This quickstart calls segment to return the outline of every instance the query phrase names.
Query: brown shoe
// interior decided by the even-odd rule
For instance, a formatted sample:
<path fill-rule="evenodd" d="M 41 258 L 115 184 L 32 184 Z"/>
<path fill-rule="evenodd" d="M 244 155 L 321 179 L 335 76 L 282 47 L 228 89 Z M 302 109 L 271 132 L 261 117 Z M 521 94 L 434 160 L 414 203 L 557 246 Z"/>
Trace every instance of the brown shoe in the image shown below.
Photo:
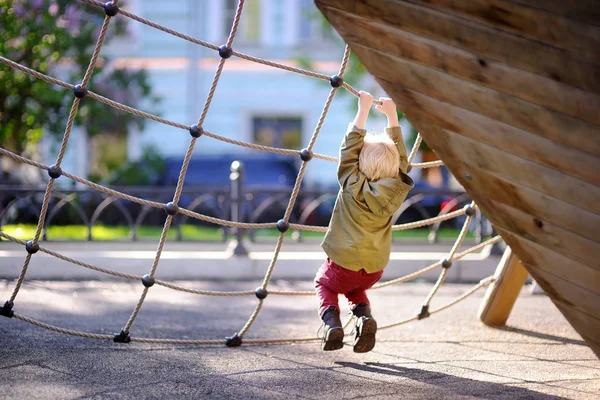
<path fill-rule="evenodd" d="M 355 327 L 355 337 L 353 347 L 354 352 L 361 353 L 370 352 L 374 347 L 376 342 L 377 322 L 372 318 L 370 307 L 363 303 L 359 305 L 352 311 L 356 318 Z"/>
<path fill-rule="evenodd" d="M 343 328 L 341 323 L 339 310 L 331 306 L 322 314 L 322 319 L 324 323 L 324 331 L 322 347 L 323 350 L 328 351 L 337 350 L 342 348 L 344 335 Z"/>

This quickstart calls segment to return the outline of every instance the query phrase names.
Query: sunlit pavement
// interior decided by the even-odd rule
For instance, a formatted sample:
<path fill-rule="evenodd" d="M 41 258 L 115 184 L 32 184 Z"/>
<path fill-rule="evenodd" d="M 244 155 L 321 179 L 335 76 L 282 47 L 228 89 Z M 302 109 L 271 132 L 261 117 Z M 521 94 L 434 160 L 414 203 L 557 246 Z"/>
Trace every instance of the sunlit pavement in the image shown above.
<path fill-rule="evenodd" d="M 600 362 L 546 297 L 523 290 L 505 329 L 486 328 L 476 317 L 483 290 L 455 306 L 429 318 L 379 332 L 377 345 L 370 354 L 354 354 L 350 345 L 336 352 L 322 352 L 317 343 L 266 345 L 243 345 L 239 347 L 123 344 L 68 336 L 45 330 L 16 319 L 0 318 L 0 399 L 133 398 L 296 399 L 446 399 L 479 398 L 510 399 L 597 399 L 600 392 Z M 98 281 L 26 281 L 15 302 L 14 310 L 18 313 L 56 326 L 92 333 L 111 333 L 120 331 L 129 317 L 143 289 L 140 282 Z M 257 302 L 255 297 L 209 297 L 176 292 L 156 285 L 150 289 L 145 303 L 131 330 L 133 337 L 193 339 L 221 339 L 239 330 L 246 322 Z M 270 295 L 245 338 L 315 337 L 319 325 L 315 298 Z M 418 312 L 431 287 L 430 283 L 399 285 L 371 292 L 375 318 L 383 325 L 407 318 Z M 260 281 L 179 282 L 183 286 L 198 289 L 225 290 L 254 289 Z M 432 308 L 447 303 L 469 289 L 471 285 L 445 284 L 433 300 Z M 311 282 L 276 279 L 270 289 L 311 290 Z M 2 303 L 14 289 L 14 281 L 0 281 Z"/>

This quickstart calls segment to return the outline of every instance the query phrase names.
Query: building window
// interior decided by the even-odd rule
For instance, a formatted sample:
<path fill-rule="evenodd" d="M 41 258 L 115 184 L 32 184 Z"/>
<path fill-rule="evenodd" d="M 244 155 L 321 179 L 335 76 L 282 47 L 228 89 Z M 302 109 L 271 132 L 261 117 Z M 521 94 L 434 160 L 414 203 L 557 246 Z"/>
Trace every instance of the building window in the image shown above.
<path fill-rule="evenodd" d="M 298 117 L 253 117 L 253 140 L 256 144 L 280 148 L 295 149 L 301 148 L 302 144 L 302 118 Z"/>
<path fill-rule="evenodd" d="M 245 3 L 241 18 L 240 24 L 237 35 L 240 40 L 244 42 L 259 42 L 260 38 L 260 0 L 247 0 Z M 238 3 L 238 0 L 224 0 L 223 21 L 223 35 L 226 39 L 229 36 L 235 15 Z"/>

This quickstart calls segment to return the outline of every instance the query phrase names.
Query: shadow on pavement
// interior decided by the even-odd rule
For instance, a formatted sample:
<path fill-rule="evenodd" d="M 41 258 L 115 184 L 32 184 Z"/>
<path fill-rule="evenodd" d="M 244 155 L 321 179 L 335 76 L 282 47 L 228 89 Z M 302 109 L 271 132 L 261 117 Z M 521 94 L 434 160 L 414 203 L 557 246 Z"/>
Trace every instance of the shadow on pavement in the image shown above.
<path fill-rule="evenodd" d="M 566 399 L 563 397 L 549 395 L 533 391 L 525 388 L 515 387 L 497 383 L 493 383 L 464 378 L 438 372 L 430 371 L 414 368 L 409 368 L 397 365 L 386 363 L 367 362 L 363 364 L 348 362 L 337 362 L 335 363 L 347 368 L 351 368 L 371 373 L 389 375 L 409 379 L 430 385 L 439 386 L 445 391 L 457 396 L 472 396 L 484 398 L 530 399 L 551 400 Z"/>
<path fill-rule="evenodd" d="M 588 347 L 584 340 L 573 339 L 554 335 L 542 333 L 520 328 L 508 326 L 502 326 L 500 327 L 494 327 L 495 329 L 504 330 L 502 331 L 512 332 L 524 335 L 541 339 L 556 341 L 565 344 L 570 344 Z"/>

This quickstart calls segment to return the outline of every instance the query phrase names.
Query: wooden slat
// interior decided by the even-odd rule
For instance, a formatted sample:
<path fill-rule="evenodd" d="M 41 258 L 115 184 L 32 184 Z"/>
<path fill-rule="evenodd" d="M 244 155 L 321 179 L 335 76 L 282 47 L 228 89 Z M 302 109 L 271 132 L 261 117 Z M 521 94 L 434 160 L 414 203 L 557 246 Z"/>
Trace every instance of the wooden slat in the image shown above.
<path fill-rule="evenodd" d="M 597 290 L 600 286 L 600 266 L 598 265 L 594 268 L 567 257 L 557 252 L 553 249 L 549 249 L 538 244 L 524 237 L 515 234 L 501 228 L 496 225 L 495 228 L 515 253 L 521 258 L 524 263 L 535 265 L 540 269 L 554 275 L 568 274 L 569 281 L 576 285 L 591 291 Z"/>
<path fill-rule="evenodd" d="M 462 17 L 470 19 L 494 28 L 532 39 L 571 52 L 577 53 L 582 57 L 596 61 L 600 61 L 600 27 L 583 23 L 554 15 L 541 10 L 502 0 L 411 0 L 415 2 Z"/>
<path fill-rule="evenodd" d="M 597 0 L 556 1 L 546 0 L 509 0 L 512 2 L 522 4 L 533 7 L 570 19 L 600 26 L 600 8 Z"/>
<path fill-rule="evenodd" d="M 600 319 L 600 294 L 586 290 L 567 281 L 559 277 L 549 274 L 533 265 L 524 263 L 524 265 L 538 284 L 543 288 L 545 293 L 551 298 L 576 308 L 582 312 L 595 319 Z"/>
<path fill-rule="evenodd" d="M 565 147 L 557 143 L 528 132 L 432 98 L 397 86 L 395 99 L 400 109 L 404 111 L 413 119 L 431 123 L 455 132 L 479 142 L 488 144 L 497 148 L 531 160 L 535 162 L 600 186 L 600 159 L 580 151 Z"/>
<path fill-rule="evenodd" d="M 507 248 L 494 274 L 495 280 L 488 288 L 480 307 L 479 313 L 481 321 L 487 325 L 494 326 L 500 326 L 505 324 L 524 284 L 528 277 L 528 272 L 511 250 Z"/>
<path fill-rule="evenodd" d="M 487 170 L 515 183 L 537 190 L 546 194 L 594 213 L 600 215 L 600 187 L 576 178 L 571 177 L 553 169 L 547 168 L 523 158 L 515 156 L 508 152 L 499 150 L 494 147 L 487 145 L 434 125 L 421 121 L 420 126 L 431 135 L 447 142 L 449 151 L 444 156 L 468 160 L 467 164 Z M 520 144 L 514 143 L 513 148 Z"/>
<path fill-rule="evenodd" d="M 544 222 L 521 211 L 490 199 L 484 199 L 479 205 L 485 208 L 487 215 L 493 216 L 494 226 L 496 229 L 503 228 L 513 233 L 558 252 L 565 256 L 578 261 L 587 265 L 591 268 L 596 268 L 600 273 L 600 265 L 598 258 L 600 255 L 600 243 L 595 242 L 560 228 L 548 221 Z"/>
<path fill-rule="evenodd" d="M 377 77 L 380 83 L 401 83 L 403 87 L 497 120 L 587 153 L 600 157 L 600 126 L 588 123 L 545 108 L 446 74 L 403 59 L 373 50 L 354 43 L 349 44 L 371 73 Z"/>
<path fill-rule="evenodd" d="M 412 60 L 458 77 L 467 79 L 487 87 L 492 88 L 519 98 L 595 124 L 600 124 L 600 96 L 518 68 L 514 68 L 493 60 L 486 60 L 475 54 L 372 21 L 335 9 L 328 9 L 328 18 L 337 28 L 340 34 L 349 42 L 360 43 L 364 46 L 387 53 Z"/>
<path fill-rule="evenodd" d="M 600 216 L 559 200 L 537 191 L 514 183 L 480 168 L 466 164 L 467 160 L 446 155 L 455 154 L 454 150 L 450 149 L 443 139 L 437 138 L 434 134 L 430 135 L 420 124 L 418 120 L 411 120 L 414 126 L 420 131 L 427 142 L 444 161 L 452 173 L 465 188 L 476 202 L 483 201 L 487 198 L 493 198 L 497 201 L 506 204 L 529 214 L 543 222 L 550 221 L 562 228 L 585 237 L 596 242 L 600 242 L 598 232 L 600 225 Z M 386 91 L 394 96 L 393 87 L 386 87 Z M 493 215 L 488 215 L 491 221 L 494 222 Z M 467 173 L 472 179 L 466 179 Z"/>
<path fill-rule="evenodd" d="M 573 307 L 557 301 L 553 300 L 553 302 L 556 306 L 575 329 L 579 333 L 594 352 L 595 352 L 596 356 L 600 358 L 600 339 L 598 333 L 600 330 L 600 320 L 591 318 L 588 315 L 581 312 L 577 309 Z"/>
<path fill-rule="evenodd" d="M 487 57 L 528 71 L 596 93 L 600 93 L 600 66 L 578 58 L 567 52 L 527 39 L 486 27 L 418 5 L 403 1 L 388 1 L 370 0 L 362 1 L 330 0 L 316 0 L 315 2 L 326 17 L 328 13 L 326 6 L 339 9 L 425 37 Z"/>

